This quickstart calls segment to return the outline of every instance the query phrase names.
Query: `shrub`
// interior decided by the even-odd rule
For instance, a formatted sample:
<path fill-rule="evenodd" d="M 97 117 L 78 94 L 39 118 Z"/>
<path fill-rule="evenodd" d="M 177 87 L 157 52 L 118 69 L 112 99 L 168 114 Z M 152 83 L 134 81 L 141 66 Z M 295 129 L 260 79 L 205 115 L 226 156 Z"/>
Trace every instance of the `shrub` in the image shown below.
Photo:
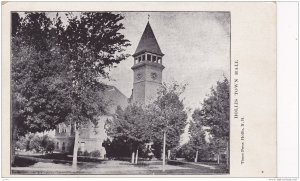
<path fill-rule="evenodd" d="M 101 156 L 101 152 L 98 150 L 94 150 L 96 151 L 93 151 L 89 154 L 93 157 L 100 157 Z"/>
<path fill-rule="evenodd" d="M 77 153 L 78 156 L 82 156 L 83 154 L 83 153 L 80 149 Z"/>
<path fill-rule="evenodd" d="M 29 133 L 28 134 L 22 137 L 20 137 L 16 144 L 16 147 L 21 150 L 33 151 L 38 152 L 45 152 L 49 153 L 53 152 L 55 144 L 53 140 L 53 138 L 46 134 L 47 135 L 40 136 L 39 134 Z"/>
<path fill-rule="evenodd" d="M 84 151 L 83 154 L 83 156 L 90 156 L 90 153 L 88 151 Z"/>

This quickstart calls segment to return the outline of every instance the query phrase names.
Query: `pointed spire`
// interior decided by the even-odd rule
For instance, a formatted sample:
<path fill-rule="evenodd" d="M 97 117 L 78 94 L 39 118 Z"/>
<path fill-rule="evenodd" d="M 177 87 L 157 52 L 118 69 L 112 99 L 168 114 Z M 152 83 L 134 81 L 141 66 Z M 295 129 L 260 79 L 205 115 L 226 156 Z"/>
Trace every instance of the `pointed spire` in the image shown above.
<path fill-rule="evenodd" d="M 133 56 L 135 56 L 141 53 L 147 52 L 152 53 L 163 56 L 164 54 L 162 53 L 157 41 L 154 34 L 149 22 L 148 20 L 148 22 L 141 38 L 138 45 L 136 50 Z"/>

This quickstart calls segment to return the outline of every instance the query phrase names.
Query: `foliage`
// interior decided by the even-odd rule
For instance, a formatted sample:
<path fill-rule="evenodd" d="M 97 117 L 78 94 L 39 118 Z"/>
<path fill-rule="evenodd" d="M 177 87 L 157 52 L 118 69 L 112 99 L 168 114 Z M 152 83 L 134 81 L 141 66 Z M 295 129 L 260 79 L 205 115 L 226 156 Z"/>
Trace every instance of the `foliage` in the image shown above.
<path fill-rule="evenodd" d="M 219 138 L 223 138 L 227 140 L 229 139 L 229 132 L 230 104 L 230 88 L 228 79 L 225 77 L 223 81 L 218 81 L 216 86 L 215 88 L 211 88 L 211 94 L 204 101 L 202 105 L 202 108 L 200 112 L 196 113 L 195 118 L 196 116 L 203 120 L 203 125 L 209 127 L 208 132 L 214 137 Z"/>
<path fill-rule="evenodd" d="M 192 116 L 193 120 L 190 126 L 190 133 L 191 137 L 189 142 L 187 146 L 191 147 L 191 150 L 205 150 L 209 154 L 208 157 L 212 153 L 216 154 L 220 154 L 220 152 L 225 151 L 229 140 L 229 123 L 230 109 L 229 105 L 230 101 L 229 82 L 226 76 L 223 81 L 218 81 L 216 87 L 211 87 L 211 92 L 208 97 L 204 99 L 201 109 L 196 109 Z M 206 142 L 205 137 L 205 132 L 209 133 L 209 143 Z"/>
<path fill-rule="evenodd" d="M 125 48 L 130 45 L 124 37 L 119 31 L 124 28 L 122 23 L 118 22 L 124 18 L 120 14 L 106 13 L 85 12 L 80 14 L 79 18 L 76 16 L 71 16 L 69 13 L 68 20 L 69 24 L 66 29 L 59 38 L 59 42 L 63 48 L 64 51 L 67 58 L 65 63 L 69 65 L 67 71 L 69 85 L 68 89 L 70 100 L 72 101 L 71 114 L 68 115 L 67 120 L 71 122 L 75 121 L 79 125 L 89 123 L 91 120 L 94 124 L 97 120 L 97 115 L 102 114 L 106 112 L 107 103 L 102 100 L 104 100 L 99 92 L 105 88 L 102 83 L 98 81 L 102 78 L 108 78 L 107 68 L 111 68 L 116 63 L 118 63 L 129 56 L 122 54 Z"/>
<path fill-rule="evenodd" d="M 38 134 L 29 133 L 24 136 L 21 137 L 16 143 L 16 147 L 21 150 L 31 151 L 40 152 L 44 153 L 44 152 L 48 153 L 52 153 L 54 149 L 55 144 L 53 138 L 46 134 L 46 135 L 41 136 Z"/>
<path fill-rule="evenodd" d="M 54 52 L 50 50 L 55 46 L 46 39 L 50 31 L 50 19 L 43 14 L 32 13 L 27 15 L 24 19 L 20 18 L 20 27 L 12 38 L 11 48 L 12 50 L 11 63 L 12 69 L 11 73 L 12 83 L 12 115 L 13 127 L 18 127 L 17 134 L 21 136 L 29 132 L 34 132 L 48 130 L 54 127 L 59 122 L 64 121 L 65 113 L 64 115 L 66 104 L 61 100 L 65 97 L 65 93 L 59 89 L 56 89 L 59 81 L 56 79 L 60 72 L 64 67 L 60 57 Z M 41 28 L 36 29 L 36 24 L 40 24 Z M 31 29 L 33 34 L 30 38 Z M 44 41 L 40 40 L 43 36 Z"/>
<path fill-rule="evenodd" d="M 110 150 L 106 152 L 111 152 L 111 155 L 118 156 L 122 155 L 123 156 L 130 156 L 132 151 L 140 150 L 145 142 L 147 142 L 147 138 L 146 129 L 147 129 L 145 119 L 146 121 L 145 113 L 144 109 L 140 106 L 134 104 L 127 106 L 123 111 L 121 107 L 118 106 L 113 120 L 107 120 L 105 127 L 108 135 L 113 138 L 113 141 L 111 142 L 108 141 L 106 145 L 109 150 Z M 111 150 L 112 149 L 113 147 L 115 151 Z M 120 154 L 116 153 L 120 151 Z"/>
<path fill-rule="evenodd" d="M 92 151 L 90 154 L 91 157 L 100 157 L 101 156 L 101 152 L 98 150 L 94 150 L 96 151 Z"/>
<path fill-rule="evenodd" d="M 187 143 L 183 145 L 177 150 L 176 155 L 177 158 L 184 158 L 189 161 L 194 161 L 195 156 L 196 152 L 196 151 L 195 147 L 191 144 L 189 143 Z"/>
<path fill-rule="evenodd" d="M 106 156 L 109 158 L 115 158 L 126 157 L 130 157 L 132 152 L 133 152 L 137 151 L 133 148 L 132 144 L 128 144 L 125 137 L 124 138 L 120 137 L 114 137 L 113 140 L 108 139 L 103 142 L 103 144 L 102 144 L 106 151 Z"/>
<path fill-rule="evenodd" d="M 101 152 L 98 150 L 96 150 L 89 152 L 87 150 L 83 151 L 80 151 L 79 149 L 78 154 L 80 156 L 95 157 L 100 157 L 101 156 Z"/>
<path fill-rule="evenodd" d="M 158 96 L 154 103 L 147 106 L 147 133 L 149 137 L 153 142 L 154 153 L 157 158 L 161 158 L 161 154 L 163 139 L 163 132 L 166 131 L 166 149 L 171 149 L 179 146 L 180 137 L 183 132 L 186 125 L 187 115 L 183 102 L 180 96 L 184 92 L 186 85 L 181 85 L 175 82 L 171 84 L 164 84 L 158 92 Z"/>

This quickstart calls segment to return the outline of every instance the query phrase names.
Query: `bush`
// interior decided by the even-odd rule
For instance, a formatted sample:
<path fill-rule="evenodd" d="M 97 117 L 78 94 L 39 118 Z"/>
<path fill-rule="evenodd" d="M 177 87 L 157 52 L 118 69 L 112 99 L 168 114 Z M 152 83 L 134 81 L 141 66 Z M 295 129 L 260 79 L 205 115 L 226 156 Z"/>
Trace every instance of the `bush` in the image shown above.
<path fill-rule="evenodd" d="M 83 154 L 84 153 L 80 150 L 78 150 L 77 154 L 78 156 L 82 156 Z"/>
<path fill-rule="evenodd" d="M 101 152 L 98 150 L 94 150 L 96 151 L 93 151 L 89 154 L 93 157 L 100 157 L 101 156 Z"/>
<path fill-rule="evenodd" d="M 39 134 L 35 133 L 30 133 L 22 137 L 20 137 L 16 144 L 16 148 L 23 150 L 39 152 L 43 152 L 52 153 L 54 149 L 55 144 L 53 140 L 49 135 L 45 135 L 41 136 Z"/>
<path fill-rule="evenodd" d="M 88 151 L 84 151 L 83 154 L 83 156 L 90 156 L 90 153 Z"/>
<path fill-rule="evenodd" d="M 79 150 L 77 153 L 79 157 L 80 156 L 93 157 L 100 157 L 101 156 L 101 152 L 98 150 L 93 151 L 91 152 L 85 151 L 83 152 Z"/>

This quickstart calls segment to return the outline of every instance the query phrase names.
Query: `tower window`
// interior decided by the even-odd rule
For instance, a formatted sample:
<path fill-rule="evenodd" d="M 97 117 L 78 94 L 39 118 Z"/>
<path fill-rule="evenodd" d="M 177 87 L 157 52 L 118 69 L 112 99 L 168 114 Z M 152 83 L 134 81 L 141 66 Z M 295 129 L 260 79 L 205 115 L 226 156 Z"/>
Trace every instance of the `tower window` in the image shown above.
<path fill-rule="evenodd" d="M 138 57 L 138 62 L 141 62 L 141 57 Z"/>
<path fill-rule="evenodd" d="M 151 61 L 151 55 L 147 55 L 147 61 Z"/>
<path fill-rule="evenodd" d="M 156 62 L 156 56 L 152 56 L 152 61 L 155 62 Z"/>

